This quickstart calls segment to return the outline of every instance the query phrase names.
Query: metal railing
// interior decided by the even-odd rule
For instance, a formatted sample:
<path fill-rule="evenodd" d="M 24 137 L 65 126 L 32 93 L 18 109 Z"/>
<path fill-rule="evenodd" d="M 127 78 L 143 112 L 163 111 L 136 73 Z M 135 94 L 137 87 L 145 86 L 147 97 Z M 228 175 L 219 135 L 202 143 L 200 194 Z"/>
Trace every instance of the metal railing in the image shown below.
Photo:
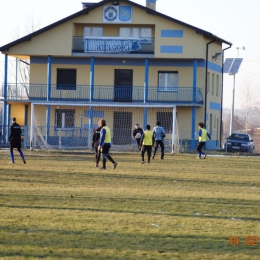
<path fill-rule="evenodd" d="M 72 52 L 77 53 L 119 53 L 142 54 L 154 54 L 154 42 L 155 42 L 154 38 L 133 38 L 111 37 L 99 37 L 95 38 L 93 37 L 73 36 Z"/>
<path fill-rule="evenodd" d="M 59 101 L 82 101 L 89 102 L 93 101 L 104 102 L 134 102 L 167 103 L 182 104 L 184 103 L 188 105 L 195 104 L 203 104 L 204 100 L 200 88 L 194 89 L 191 87 L 182 87 L 166 89 L 165 88 L 150 86 L 146 89 L 142 86 L 128 86 L 124 87 L 95 85 L 92 88 L 88 85 L 51 85 L 49 96 L 48 93 L 48 88 L 47 84 L 8 84 L 7 93 L 7 100 L 44 100 L 48 101 L 52 100 Z"/>
<path fill-rule="evenodd" d="M 13 83 L 15 84 L 7 84 L 7 99 L 10 100 L 28 100 L 29 98 L 29 84 L 17 83 Z M 4 85 L 2 85 L 2 97 L 4 97 Z"/>

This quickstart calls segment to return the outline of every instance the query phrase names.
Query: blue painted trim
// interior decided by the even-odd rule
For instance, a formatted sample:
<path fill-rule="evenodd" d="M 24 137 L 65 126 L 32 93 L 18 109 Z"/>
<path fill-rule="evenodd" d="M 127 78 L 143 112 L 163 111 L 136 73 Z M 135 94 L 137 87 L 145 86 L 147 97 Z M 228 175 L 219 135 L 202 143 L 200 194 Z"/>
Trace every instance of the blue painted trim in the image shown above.
<path fill-rule="evenodd" d="M 98 65 L 103 65 L 108 66 L 106 65 L 127 66 L 144 66 L 145 62 L 145 59 L 138 59 L 132 58 L 134 59 L 120 58 L 111 59 L 101 58 L 97 58 L 95 64 Z M 122 61 L 124 60 L 125 62 Z"/>
<path fill-rule="evenodd" d="M 195 134 L 194 134 L 196 131 L 196 107 L 193 106 L 192 109 L 192 118 L 191 135 L 191 149 L 194 150 L 195 148 Z M 193 102 L 197 101 L 196 100 L 196 96 L 197 82 L 197 67 L 198 63 L 196 59 L 193 62 Z"/>
<path fill-rule="evenodd" d="M 208 69 L 215 71 L 219 73 L 222 73 L 221 66 L 216 64 L 209 61 L 208 62 Z M 202 68 L 206 67 L 206 61 L 204 60 L 202 61 L 198 61 L 198 67 L 202 67 Z"/>
<path fill-rule="evenodd" d="M 51 89 L 52 73 L 52 56 L 49 55 L 48 57 L 47 72 L 47 101 L 50 101 L 51 93 Z"/>
<path fill-rule="evenodd" d="M 149 3 L 155 3 L 157 1 L 155 0 L 146 0 L 148 4 Z"/>
<path fill-rule="evenodd" d="M 47 105 L 46 108 L 46 134 L 45 139 L 47 145 L 48 143 L 48 139 L 50 135 L 50 124 L 51 110 L 50 105 Z"/>
<path fill-rule="evenodd" d="M 197 62 L 196 58 L 193 62 L 193 102 L 197 101 L 196 100 L 196 96 L 197 80 Z"/>
<path fill-rule="evenodd" d="M 173 67 L 193 67 L 193 61 L 191 60 L 186 60 L 170 59 L 151 59 L 150 62 L 150 66 L 163 66 L 168 67 L 166 66 Z"/>
<path fill-rule="evenodd" d="M 11 104 L 7 104 L 7 119 L 8 131 L 11 125 L 11 115 L 12 105 Z"/>
<path fill-rule="evenodd" d="M 208 114 L 206 114 L 206 121 L 208 121 Z M 206 126 L 205 125 L 205 127 L 206 127 Z"/>
<path fill-rule="evenodd" d="M 183 30 L 161 30 L 161 37 L 164 38 L 164 37 L 171 38 L 183 38 Z"/>
<path fill-rule="evenodd" d="M 3 128 L 2 129 L 3 143 L 7 143 L 8 142 L 7 131 L 6 124 L 7 126 L 7 103 L 5 100 L 3 103 L 2 121 Z M 8 74 L 8 56 L 9 55 L 5 54 L 4 69 L 4 81 L 3 92 L 3 96 L 6 101 L 7 98 L 7 92 Z"/>
<path fill-rule="evenodd" d="M 147 102 L 148 98 L 148 88 L 149 84 L 148 86 L 149 82 L 148 83 L 149 75 L 149 60 L 147 57 L 145 60 L 145 73 L 144 86 L 145 90 L 144 88 L 144 102 Z"/>
<path fill-rule="evenodd" d="M 90 63 L 90 57 L 86 58 L 64 57 L 53 57 L 52 60 L 52 64 L 63 64 L 68 65 L 66 64 L 75 65 L 89 65 Z M 30 58 L 30 63 L 33 64 L 46 64 L 48 61 L 48 57 L 42 57 L 34 56 Z"/>
<path fill-rule="evenodd" d="M 144 110 L 143 117 L 144 115 L 143 120 L 143 129 L 146 129 L 147 122 L 148 110 L 147 108 L 144 108 Z"/>
<path fill-rule="evenodd" d="M 145 59 L 133 59 L 121 58 L 115 59 L 99 58 L 95 60 L 95 65 L 116 66 L 145 66 Z M 175 67 L 173 66 L 180 67 L 193 67 L 193 60 L 159 59 L 151 59 L 149 62 L 149 66 L 166 66 Z M 77 65 L 91 65 L 91 58 L 62 58 L 52 57 L 52 64 L 56 64 Z M 31 57 L 30 62 L 32 64 L 47 64 L 48 60 L 47 57 Z M 221 73 L 221 66 L 218 65 L 208 61 L 208 69 Z M 198 60 L 197 68 L 205 68 L 207 63 L 203 60 Z M 124 60 L 127 62 L 123 63 L 123 61 Z"/>
<path fill-rule="evenodd" d="M 90 72 L 90 101 L 94 100 L 93 99 L 94 87 L 94 75 L 95 61 L 94 57 L 91 57 L 91 61 Z"/>
<path fill-rule="evenodd" d="M 179 54 L 183 53 L 183 46 L 170 46 L 162 45 L 160 49 L 160 53 L 174 53 Z"/>
<path fill-rule="evenodd" d="M 216 110 L 220 111 L 221 109 L 221 104 L 220 103 L 210 102 L 210 109 L 215 110 Z"/>
<path fill-rule="evenodd" d="M 196 107 L 193 106 L 192 109 L 192 119 L 191 134 L 191 149 L 194 150 L 195 148 L 195 134 L 194 134 L 196 131 Z"/>

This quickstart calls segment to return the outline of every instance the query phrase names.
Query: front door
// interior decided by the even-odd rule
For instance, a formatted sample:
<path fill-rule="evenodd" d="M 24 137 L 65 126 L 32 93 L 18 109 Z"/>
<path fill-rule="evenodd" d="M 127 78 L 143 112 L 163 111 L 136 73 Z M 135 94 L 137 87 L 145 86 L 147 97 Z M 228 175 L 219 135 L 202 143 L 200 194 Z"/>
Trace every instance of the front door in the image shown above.
<path fill-rule="evenodd" d="M 114 116 L 113 133 L 113 144 L 118 145 L 122 145 L 131 144 L 132 142 L 132 112 L 114 112 Z"/>
<path fill-rule="evenodd" d="M 133 80 L 133 70 L 124 70 L 116 69 L 115 72 L 115 90 L 114 101 L 117 102 L 132 102 L 132 98 Z"/>

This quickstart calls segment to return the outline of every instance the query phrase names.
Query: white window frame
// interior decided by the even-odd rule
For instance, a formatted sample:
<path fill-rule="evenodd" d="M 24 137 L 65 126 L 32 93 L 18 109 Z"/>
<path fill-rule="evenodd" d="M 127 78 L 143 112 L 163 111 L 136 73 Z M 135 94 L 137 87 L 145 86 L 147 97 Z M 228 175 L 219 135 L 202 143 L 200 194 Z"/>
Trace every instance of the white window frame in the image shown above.
<path fill-rule="evenodd" d="M 83 29 L 83 36 L 86 37 L 102 37 L 103 35 L 103 27 L 89 27 L 85 26 Z"/>
<path fill-rule="evenodd" d="M 219 83 L 220 81 L 219 80 L 220 76 L 218 75 L 216 75 L 216 96 L 220 95 L 219 94 Z"/>
<path fill-rule="evenodd" d="M 215 74 L 212 73 L 212 88 L 211 90 L 212 92 L 211 91 L 212 95 L 214 95 L 215 87 Z"/>
<path fill-rule="evenodd" d="M 120 27 L 119 30 L 119 37 L 133 37 L 148 38 L 152 38 L 152 29 L 150 28 L 144 28 L 126 27 Z"/>
<path fill-rule="evenodd" d="M 178 71 L 158 71 L 158 91 L 168 91 L 172 92 L 173 91 L 177 91 L 179 78 Z M 170 76 L 171 74 L 172 78 Z"/>

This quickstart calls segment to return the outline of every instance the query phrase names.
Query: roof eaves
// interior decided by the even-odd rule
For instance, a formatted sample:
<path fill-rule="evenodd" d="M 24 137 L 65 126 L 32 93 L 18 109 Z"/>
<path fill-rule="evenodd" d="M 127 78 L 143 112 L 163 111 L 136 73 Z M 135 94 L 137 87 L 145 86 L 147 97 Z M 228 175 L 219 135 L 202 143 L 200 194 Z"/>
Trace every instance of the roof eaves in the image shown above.
<path fill-rule="evenodd" d="M 83 14 L 87 14 L 92 10 L 97 8 L 109 2 L 111 2 L 111 0 L 103 0 L 91 6 L 73 14 L 56 22 L 45 27 L 28 35 L 14 41 L 8 44 L 1 47 L 0 46 L 0 51 L 8 51 L 10 47 L 12 47 L 22 42 L 31 40 L 31 38 L 36 36 L 63 23 L 68 21 Z M 197 32 L 195 33 L 201 34 L 207 36 L 211 38 L 216 38 L 218 41 L 231 45 L 233 44 L 229 42 L 212 34 L 212 33 L 206 31 L 199 28 L 186 23 L 171 17 L 157 11 L 151 9 L 142 5 L 136 3 L 129 0 L 120 0 L 120 1 L 131 4 L 131 5 L 135 6 L 144 10 L 149 14 L 159 15 L 159 16 L 177 23 L 194 30 Z"/>

